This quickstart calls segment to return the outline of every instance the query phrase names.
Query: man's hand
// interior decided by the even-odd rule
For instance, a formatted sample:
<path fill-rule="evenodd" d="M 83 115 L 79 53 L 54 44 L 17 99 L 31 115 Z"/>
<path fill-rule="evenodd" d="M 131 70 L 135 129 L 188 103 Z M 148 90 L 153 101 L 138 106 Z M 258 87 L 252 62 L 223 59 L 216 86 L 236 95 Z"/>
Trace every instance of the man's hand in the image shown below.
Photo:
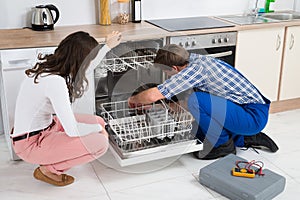
<path fill-rule="evenodd" d="M 128 107 L 131 108 L 136 108 L 138 110 L 148 110 L 152 108 L 152 105 L 148 104 L 150 105 L 144 105 L 140 103 L 136 103 L 134 100 L 134 96 L 133 96 L 129 98 L 128 101 Z"/>
<path fill-rule="evenodd" d="M 109 34 L 106 38 L 106 44 L 107 44 L 110 49 L 111 47 L 111 49 L 120 44 L 122 38 L 122 34 L 118 31 L 113 31 L 113 32 Z"/>
<path fill-rule="evenodd" d="M 130 108 L 134 108 L 138 107 L 137 103 L 135 103 L 134 98 L 134 96 L 131 96 L 128 100 L 128 107 Z"/>
<path fill-rule="evenodd" d="M 165 98 L 160 92 L 157 88 L 158 87 L 155 87 L 148 89 L 139 93 L 134 96 L 131 96 L 128 100 L 128 106 L 131 108 L 138 107 L 144 105 L 148 105 L 153 103 L 161 99 L 163 99 Z"/>

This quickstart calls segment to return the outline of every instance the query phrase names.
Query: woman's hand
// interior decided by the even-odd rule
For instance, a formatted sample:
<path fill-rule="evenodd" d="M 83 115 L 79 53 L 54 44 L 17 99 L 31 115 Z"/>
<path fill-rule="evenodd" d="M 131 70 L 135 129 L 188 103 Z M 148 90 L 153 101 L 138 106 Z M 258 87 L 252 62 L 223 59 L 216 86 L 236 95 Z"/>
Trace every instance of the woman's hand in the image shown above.
<path fill-rule="evenodd" d="M 109 34 L 106 38 L 106 44 L 107 44 L 110 49 L 111 47 L 111 49 L 120 44 L 122 36 L 122 34 L 118 31 L 113 31 L 113 32 Z"/>

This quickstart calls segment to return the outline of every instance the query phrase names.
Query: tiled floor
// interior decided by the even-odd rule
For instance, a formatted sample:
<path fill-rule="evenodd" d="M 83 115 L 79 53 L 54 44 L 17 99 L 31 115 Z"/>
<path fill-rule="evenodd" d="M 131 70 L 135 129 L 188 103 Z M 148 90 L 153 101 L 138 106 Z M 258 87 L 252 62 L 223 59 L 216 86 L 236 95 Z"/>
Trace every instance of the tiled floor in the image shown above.
<path fill-rule="evenodd" d="M 8 149 L 4 140 L 4 136 L 0 135 L 0 198 L 6 200 L 24 200 L 35 199 L 56 200 L 61 199 L 84 200 L 130 200 L 134 199 L 153 200 L 199 200 L 216 199 L 220 200 L 226 198 L 215 192 L 199 184 L 198 179 L 199 169 L 214 161 L 203 161 L 195 159 L 192 155 L 188 154 L 175 159 L 171 158 L 146 163 L 128 167 L 118 167 L 110 152 L 109 152 L 101 159 L 88 164 L 76 167 L 70 170 L 69 174 L 75 176 L 76 180 L 74 184 L 61 188 L 52 186 L 35 180 L 32 176 L 32 172 L 36 166 L 22 161 L 10 161 L 9 156 Z M 267 126 L 264 131 L 268 133 L 278 144 L 280 148 L 278 152 L 274 154 L 262 151 L 258 154 L 251 150 L 243 151 L 238 149 L 237 155 L 248 160 L 260 160 L 265 163 L 265 167 L 274 171 L 284 176 L 287 180 L 285 190 L 274 199 L 281 200 L 291 200 L 298 199 L 300 187 L 300 163 L 299 159 L 300 153 L 300 110 L 295 110 L 271 115 Z"/>

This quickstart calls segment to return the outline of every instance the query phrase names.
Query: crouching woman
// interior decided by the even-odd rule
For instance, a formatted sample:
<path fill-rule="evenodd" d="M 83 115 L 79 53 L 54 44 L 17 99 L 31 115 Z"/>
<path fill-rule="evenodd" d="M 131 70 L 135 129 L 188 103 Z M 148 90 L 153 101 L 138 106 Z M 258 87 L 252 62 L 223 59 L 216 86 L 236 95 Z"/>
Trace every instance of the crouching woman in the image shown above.
<path fill-rule="evenodd" d="M 121 34 L 118 32 L 113 32 L 107 36 L 105 45 L 101 48 L 96 40 L 86 32 L 79 31 L 71 34 L 61 41 L 58 47 L 53 54 L 38 57 L 39 61 L 33 68 L 25 71 L 26 77 L 21 84 L 16 103 L 14 128 L 11 136 L 14 150 L 19 157 L 25 161 L 40 165 L 35 170 L 33 174 L 36 179 L 58 186 L 63 186 L 68 185 L 74 182 L 74 178 L 64 173 L 74 166 L 92 161 L 96 159 L 105 153 L 108 147 L 108 135 L 104 128 L 104 120 L 100 117 L 92 115 L 82 114 L 74 114 L 72 110 L 71 103 L 83 95 L 85 89 L 88 84 L 86 76 L 87 71 L 91 71 L 103 58 L 110 49 L 118 45 L 121 39 Z"/>

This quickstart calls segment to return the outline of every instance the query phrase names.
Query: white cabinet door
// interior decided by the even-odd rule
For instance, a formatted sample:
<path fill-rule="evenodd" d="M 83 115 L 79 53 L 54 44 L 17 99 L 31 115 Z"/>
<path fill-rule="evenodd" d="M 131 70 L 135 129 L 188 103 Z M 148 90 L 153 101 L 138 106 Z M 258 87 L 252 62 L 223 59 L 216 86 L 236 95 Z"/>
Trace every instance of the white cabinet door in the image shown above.
<path fill-rule="evenodd" d="M 275 28 L 260 29 L 239 31 L 238 34 L 237 43 L 236 60 L 235 65 L 238 70 L 259 89 L 262 94 L 272 101 L 276 101 L 278 97 L 278 90 L 280 75 L 280 70 L 283 47 L 284 31 L 284 27 L 273 27 Z"/>
<path fill-rule="evenodd" d="M 25 76 L 25 72 L 24 72 L 26 68 L 31 68 L 31 66 L 24 63 L 24 67 L 20 67 L 19 69 L 16 68 L 11 70 L 7 68 L 3 69 L 2 73 L 3 77 L 3 84 L 4 94 L 3 92 L 1 101 L 4 101 L 4 106 L 2 111 L 3 117 L 4 132 L 6 137 L 6 141 L 7 141 L 11 156 L 12 160 L 17 160 L 18 158 L 14 153 L 11 146 L 10 141 L 10 132 L 13 126 L 14 120 L 15 108 L 15 104 L 20 85 Z"/>
<path fill-rule="evenodd" d="M 1 97 L 0 98 L 0 135 L 3 134 L 4 134 L 4 126 L 3 122 L 2 109 L 3 111 L 2 106 L 3 108 L 2 103 L 3 101 Z M 3 91 L 3 86 L 2 88 L 3 82 L 1 78 L 2 76 L 2 71 L 0 70 L 0 92 L 1 96 L 2 96 L 4 92 Z M 1 70 L 1 62 L 0 64 L 0 68 Z"/>
<path fill-rule="evenodd" d="M 300 67 L 299 63 L 300 53 L 300 26 L 296 26 L 292 27 L 288 27 L 286 33 L 286 41 L 284 51 L 282 70 L 280 93 L 280 97 L 279 100 L 283 100 L 296 98 L 300 98 Z"/>
<path fill-rule="evenodd" d="M 3 127 L 6 138 L 11 155 L 11 158 L 14 160 L 19 159 L 14 153 L 11 146 L 10 136 L 10 132 L 13 126 L 14 120 L 16 99 L 18 94 L 21 83 L 26 75 L 25 70 L 32 67 L 36 63 L 37 55 L 40 53 L 50 53 L 54 51 L 55 47 L 49 47 L 45 48 L 38 48 L 18 49 L 4 50 L 0 51 L 1 64 L 0 81 L 0 87 L 1 97 L 0 95 L 1 103 L 1 111 L 3 123 Z"/>

